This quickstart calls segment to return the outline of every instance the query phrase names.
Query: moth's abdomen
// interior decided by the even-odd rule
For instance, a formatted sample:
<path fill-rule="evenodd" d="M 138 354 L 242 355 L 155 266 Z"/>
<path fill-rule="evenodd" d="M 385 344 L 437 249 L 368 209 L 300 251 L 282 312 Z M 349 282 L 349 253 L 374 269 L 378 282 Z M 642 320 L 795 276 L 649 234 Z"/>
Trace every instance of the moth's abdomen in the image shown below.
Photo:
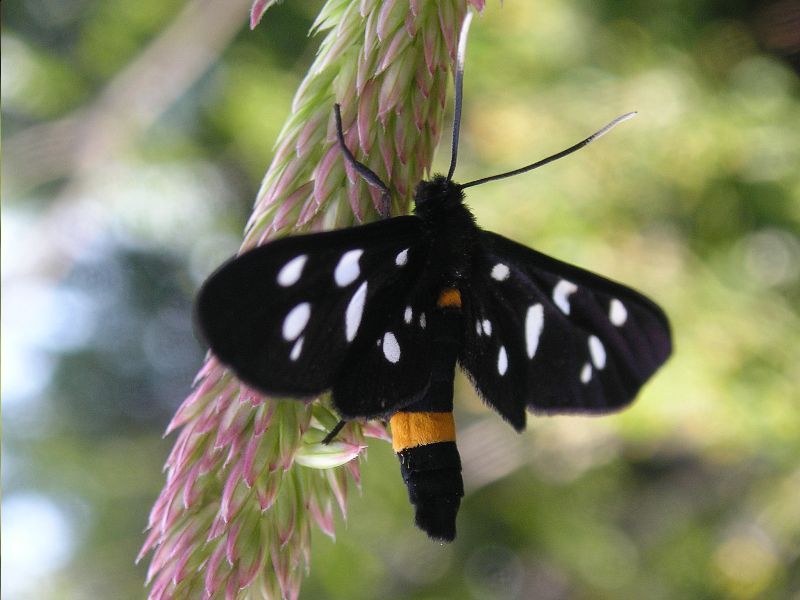
<path fill-rule="evenodd" d="M 394 414 L 390 420 L 392 429 L 393 438 L 392 442 L 394 451 L 399 454 L 407 449 L 430 444 L 455 441 L 455 426 L 452 412 L 435 412 L 431 411 L 411 412 L 404 410 Z"/>
<path fill-rule="evenodd" d="M 415 509 L 415 524 L 433 539 L 444 541 L 452 541 L 456 534 L 456 519 L 461 499 L 464 495 L 460 459 L 455 441 L 446 441 L 408 448 L 398 453 L 401 467 L 401 473 L 407 487 L 410 501 Z"/>
<path fill-rule="evenodd" d="M 455 441 L 455 427 L 452 408 L 455 366 L 461 339 L 461 296 L 457 288 L 446 288 L 439 296 L 431 321 L 432 358 L 430 383 L 423 398 L 393 415 L 391 421 L 394 449 L 400 461 L 401 473 L 408 489 L 410 501 L 414 507 L 416 524 L 432 538 L 443 541 L 453 541 L 456 533 L 456 518 L 464 492 L 461 474 L 461 464 Z"/>

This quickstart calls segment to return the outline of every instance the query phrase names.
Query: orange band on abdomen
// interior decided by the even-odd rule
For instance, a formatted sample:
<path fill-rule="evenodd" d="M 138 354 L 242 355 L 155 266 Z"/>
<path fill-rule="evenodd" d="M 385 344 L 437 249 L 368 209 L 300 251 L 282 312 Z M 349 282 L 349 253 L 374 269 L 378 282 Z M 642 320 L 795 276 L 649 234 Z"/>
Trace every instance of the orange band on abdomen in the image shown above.
<path fill-rule="evenodd" d="M 455 441 L 455 424 L 452 412 L 397 412 L 390 419 L 392 434 L 392 443 L 394 451 L 398 453 L 405 449 L 440 442 Z"/>
<path fill-rule="evenodd" d="M 459 290 L 455 288 L 448 288 L 442 291 L 437 301 L 437 305 L 439 308 L 450 307 L 461 307 L 461 295 Z"/>

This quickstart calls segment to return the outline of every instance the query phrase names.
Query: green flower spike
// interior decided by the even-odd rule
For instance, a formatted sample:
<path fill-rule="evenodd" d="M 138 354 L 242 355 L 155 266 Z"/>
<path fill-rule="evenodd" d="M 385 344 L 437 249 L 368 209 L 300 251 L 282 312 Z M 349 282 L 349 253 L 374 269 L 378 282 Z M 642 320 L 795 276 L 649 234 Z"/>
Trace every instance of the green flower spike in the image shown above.
<path fill-rule="evenodd" d="M 302 575 L 308 571 L 312 520 L 326 534 L 334 537 L 334 505 L 345 516 L 349 479 L 359 484 L 359 461 L 365 436 L 389 438 L 380 425 L 350 423 L 330 446 L 319 443 L 338 419 L 324 403 L 268 398 L 243 385 L 210 355 L 197 377 L 193 393 L 183 403 L 166 431 L 179 433 L 166 465 L 167 481 L 152 510 L 148 524 L 149 534 L 139 557 L 153 551 L 148 577 L 149 599 L 184 598 L 298 598 Z M 359 159 L 393 187 L 392 215 L 407 212 L 415 185 L 429 168 L 441 132 L 447 89 L 456 55 L 457 33 L 469 4 L 482 11 L 483 0 L 328 0 L 316 20 L 311 31 L 325 34 L 315 60 L 295 96 L 289 117 L 277 141 L 275 156 L 266 174 L 247 225 L 242 251 L 289 233 L 345 227 L 376 219 L 383 208 L 380 193 L 367 185 L 343 160 L 335 138 L 333 105 L 340 102 L 347 145 Z M 251 26 L 255 26 L 275 0 L 256 0 L 251 10 Z"/>

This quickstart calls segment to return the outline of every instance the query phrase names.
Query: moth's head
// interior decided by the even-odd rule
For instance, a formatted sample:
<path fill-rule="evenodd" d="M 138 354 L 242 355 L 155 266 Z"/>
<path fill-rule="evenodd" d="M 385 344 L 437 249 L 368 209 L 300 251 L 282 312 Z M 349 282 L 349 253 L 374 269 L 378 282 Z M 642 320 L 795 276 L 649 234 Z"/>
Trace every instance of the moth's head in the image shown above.
<path fill-rule="evenodd" d="M 427 213 L 433 210 L 439 210 L 452 207 L 459 205 L 463 202 L 464 196 L 460 186 L 442 175 L 436 174 L 431 180 L 425 181 L 420 181 L 415 190 L 415 213 L 421 216 L 421 213 Z"/>

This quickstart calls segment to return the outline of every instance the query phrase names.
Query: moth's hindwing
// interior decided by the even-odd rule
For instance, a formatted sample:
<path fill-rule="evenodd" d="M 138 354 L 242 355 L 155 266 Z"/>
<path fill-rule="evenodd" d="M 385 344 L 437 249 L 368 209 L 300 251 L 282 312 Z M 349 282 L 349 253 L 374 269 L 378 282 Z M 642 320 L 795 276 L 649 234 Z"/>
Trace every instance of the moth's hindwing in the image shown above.
<path fill-rule="evenodd" d="M 390 291 L 375 300 L 378 310 L 371 327 L 365 329 L 365 336 L 358 340 L 358 345 L 346 358 L 333 386 L 332 392 L 334 405 L 344 418 L 386 416 L 420 399 L 427 390 L 431 378 L 432 348 L 430 321 L 434 304 L 431 291 L 424 276 L 403 290 Z"/>
<path fill-rule="evenodd" d="M 554 259 L 490 232 L 481 232 L 473 263 L 470 290 L 464 301 L 465 343 L 459 360 L 483 398 L 518 429 L 525 425 L 525 407 L 544 413 L 602 413 L 619 409 L 632 401 L 638 390 L 668 357 L 671 351 L 670 329 L 666 317 L 659 307 L 636 291 L 569 264 Z"/>
<path fill-rule="evenodd" d="M 428 240 L 417 217 L 399 217 L 363 226 L 321 233 L 287 237 L 246 252 L 225 264 L 209 278 L 200 291 L 196 307 L 196 320 L 199 330 L 218 359 L 233 370 L 242 381 L 265 393 L 308 398 L 347 380 L 361 367 L 356 358 L 395 324 L 390 321 L 400 315 L 425 266 Z M 388 383 L 393 374 L 387 372 L 382 374 Z"/>

